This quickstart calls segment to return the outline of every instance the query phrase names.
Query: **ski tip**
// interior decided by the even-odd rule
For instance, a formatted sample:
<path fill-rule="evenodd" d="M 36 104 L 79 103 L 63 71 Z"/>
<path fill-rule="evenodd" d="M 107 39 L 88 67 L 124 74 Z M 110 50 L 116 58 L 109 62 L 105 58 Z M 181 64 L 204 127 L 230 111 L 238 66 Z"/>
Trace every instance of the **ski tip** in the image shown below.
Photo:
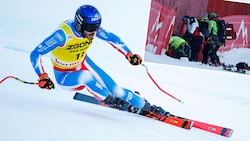
<path fill-rule="evenodd" d="M 231 129 L 227 137 L 231 137 L 233 133 L 233 130 Z"/>
<path fill-rule="evenodd" d="M 76 100 L 81 99 L 82 96 L 80 96 L 82 95 L 76 92 L 73 98 L 74 99 Z"/>
<path fill-rule="evenodd" d="M 231 136 L 233 133 L 233 129 L 225 128 L 224 127 L 221 133 L 221 135 L 227 137 L 231 137 Z"/>

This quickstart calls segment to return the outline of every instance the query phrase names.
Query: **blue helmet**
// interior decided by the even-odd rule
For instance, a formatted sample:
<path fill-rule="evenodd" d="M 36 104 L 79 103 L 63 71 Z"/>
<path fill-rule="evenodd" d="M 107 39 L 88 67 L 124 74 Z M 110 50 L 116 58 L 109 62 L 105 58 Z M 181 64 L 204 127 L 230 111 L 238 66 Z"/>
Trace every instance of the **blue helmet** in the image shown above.
<path fill-rule="evenodd" d="M 100 27 L 100 26 L 102 18 L 101 15 L 98 10 L 94 7 L 90 5 L 81 5 L 77 10 L 75 16 L 76 30 L 80 33 L 84 32 L 82 31 L 85 30 L 90 32 L 95 31 Z"/>

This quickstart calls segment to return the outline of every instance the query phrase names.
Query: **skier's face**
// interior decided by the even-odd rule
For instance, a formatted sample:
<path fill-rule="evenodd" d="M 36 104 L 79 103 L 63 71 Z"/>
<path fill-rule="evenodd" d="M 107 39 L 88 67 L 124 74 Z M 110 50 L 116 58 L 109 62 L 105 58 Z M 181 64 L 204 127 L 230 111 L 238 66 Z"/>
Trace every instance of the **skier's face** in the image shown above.
<path fill-rule="evenodd" d="M 89 40 L 93 40 L 96 32 L 97 30 L 100 26 L 100 24 L 83 24 L 83 33 L 82 33 L 84 37 L 88 38 Z"/>
<path fill-rule="evenodd" d="M 93 40 L 95 35 L 96 31 L 91 31 L 91 32 L 84 30 L 83 33 L 82 33 L 84 37 L 90 39 L 88 40 Z"/>

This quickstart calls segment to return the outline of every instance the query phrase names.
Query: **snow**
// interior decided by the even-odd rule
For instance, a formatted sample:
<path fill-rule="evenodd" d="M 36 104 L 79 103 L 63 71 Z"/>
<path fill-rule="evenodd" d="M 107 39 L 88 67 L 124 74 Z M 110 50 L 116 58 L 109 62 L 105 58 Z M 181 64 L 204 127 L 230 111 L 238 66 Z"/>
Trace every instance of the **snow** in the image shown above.
<path fill-rule="evenodd" d="M 91 58 L 109 74 L 120 85 L 140 92 L 142 96 L 154 104 L 159 105 L 174 114 L 185 117 L 234 129 L 234 133 L 230 139 L 195 129 L 186 130 L 133 114 L 128 113 L 93 105 L 73 100 L 74 92 L 65 91 L 56 85 L 55 89 L 50 91 L 41 89 L 36 86 L 22 83 L 13 79 L 8 79 L 0 84 L 0 126 L 0 141 L 14 141 L 18 140 L 31 141 L 47 141 L 90 140 L 94 141 L 105 140 L 118 140 L 122 141 L 135 140 L 149 141 L 154 140 L 165 140 L 178 141 L 182 140 L 217 141 L 249 141 L 248 133 L 250 124 L 247 120 L 250 115 L 250 100 L 249 89 L 250 79 L 249 75 L 240 74 L 223 71 L 215 67 L 211 67 L 183 60 L 177 60 L 164 56 L 154 55 L 144 51 L 150 1 L 113 1 L 109 0 L 96 2 L 92 0 L 78 1 L 73 2 L 69 0 L 62 1 L 34 1 L 30 0 L 18 1 L 11 0 L 1 3 L 0 16 L 0 59 L 0 79 L 12 75 L 24 80 L 32 82 L 36 81 L 37 77 L 29 61 L 29 52 L 56 28 L 62 20 L 74 17 L 74 12 L 79 5 L 87 3 L 94 5 L 99 9 L 103 16 L 103 26 L 121 37 L 134 52 L 146 56 L 150 56 L 152 62 L 148 61 L 143 62 L 148 68 L 149 72 L 160 86 L 162 88 L 174 96 L 182 100 L 183 105 L 160 91 L 148 77 L 144 67 L 140 66 L 131 66 L 124 57 L 105 42 L 96 39 L 89 51 Z M 249 49 L 237 49 L 220 54 L 223 62 L 233 63 L 244 61 L 250 64 Z M 45 69 L 54 81 L 54 78 L 50 58 L 46 55 L 42 58 Z M 84 89 L 83 93 L 88 93 Z M 138 11 L 139 4 L 141 5 Z"/>
<path fill-rule="evenodd" d="M 227 1 L 238 2 L 250 4 L 250 0 L 225 0 Z"/>
<path fill-rule="evenodd" d="M 200 62 L 189 62 L 187 58 L 186 57 L 180 58 L 182 59 L 177 59 L 164 55 L 164 50 L 163 50 L 161 55 L 156 55 L 148 51 L 145 51 L 144 57 L 144 61 L 153 63 L 162 64 L 179 66 L 184 67 L 189 67 L 193 68 L 206 69 L 220 71 L 224 71 L 222 67 L 212 67 L 208 65 L 203 64 Z M 221 62 L 227 65 L 235 65 L 240 62 L 244 62 L 248 64 L 250 64 L 249 53 L 250 55 L 250 49 L 246 48 L 234 48 L 229 51 L 218 53 Z M 246 70 L 246 74 L 250 74 L 250 72 Z"/>

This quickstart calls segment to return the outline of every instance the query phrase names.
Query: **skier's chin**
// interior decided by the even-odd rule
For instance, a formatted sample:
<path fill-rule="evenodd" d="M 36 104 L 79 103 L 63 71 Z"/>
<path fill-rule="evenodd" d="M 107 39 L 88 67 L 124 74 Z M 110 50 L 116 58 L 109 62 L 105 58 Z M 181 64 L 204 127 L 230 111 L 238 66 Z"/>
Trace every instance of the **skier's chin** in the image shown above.
<path fill-rule="evenodd" d="M 84 37 L 90 39 L 88 40 L 93 40 L 95 35 L 96 31 L 91 31 L 93 32 L 85 31 L 84 29 L 83 33 Z"/>

